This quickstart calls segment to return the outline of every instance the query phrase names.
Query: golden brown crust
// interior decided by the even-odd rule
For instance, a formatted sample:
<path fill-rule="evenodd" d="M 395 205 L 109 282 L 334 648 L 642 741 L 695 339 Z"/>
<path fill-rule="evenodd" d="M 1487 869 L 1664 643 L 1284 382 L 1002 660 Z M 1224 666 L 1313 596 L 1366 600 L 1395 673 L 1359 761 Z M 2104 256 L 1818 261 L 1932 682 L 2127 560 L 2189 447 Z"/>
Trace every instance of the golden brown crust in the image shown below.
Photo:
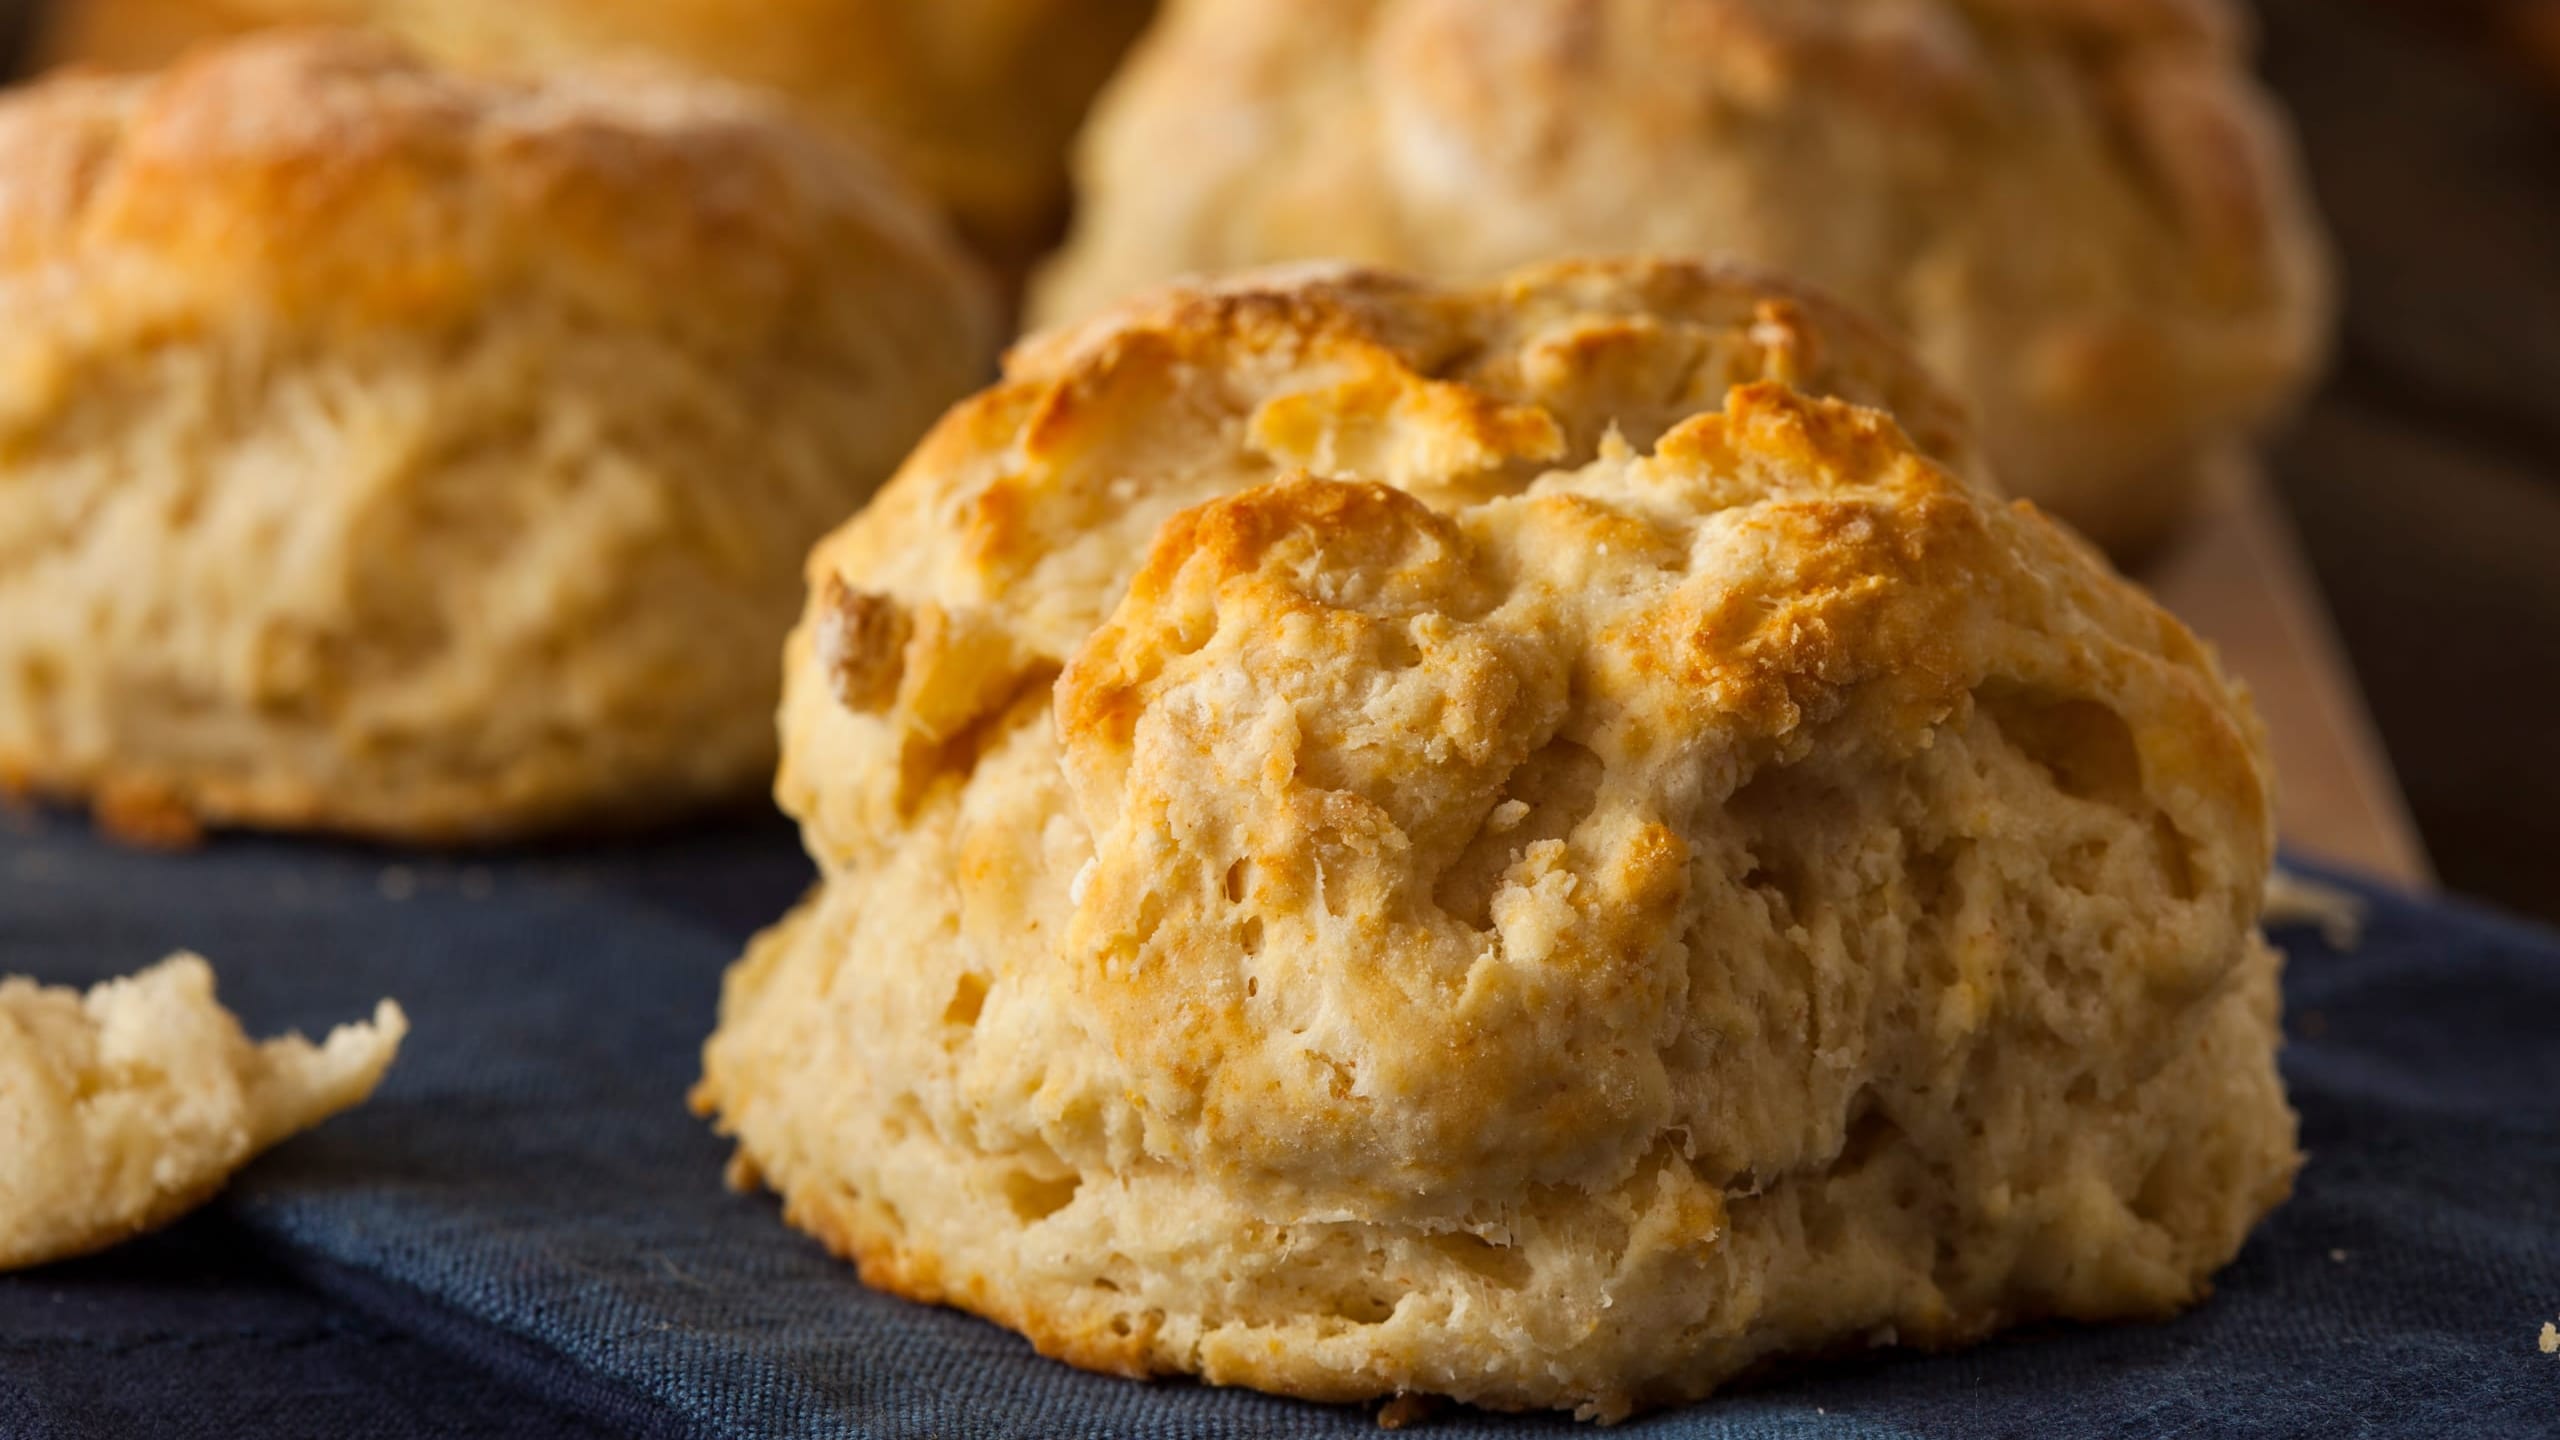
<path fill-rule="evenodd" d="M 257 36 L 146 79 L 59 78 L 0 101 L 0 491 L 0 764 L 47 794 L 95 796 L 101 819 L 130 838 L 172 840 L 207 822 L 327 829 L 442 843 L 648 820 L 749 794 L 771 774 L 771 642 L 787 629 L 807 544 L 857 506 L 948 400 L 979 381 L 994 349 L 994 306 L 982 279 L 916 199 L 854 152 L 722 87 L 627 73 L 523 84 L 433 69 L 385 40 L 329 32 Z"/>
<path fill-rule="evenodd" d="M 696 1099 L 801 1224 L 885 1289 L 986 1314 L 1073 1363 L 1343 1400 L 1418 1392 L 1608 1418 L 1702 1394 L 1775 1358 L 1874 1343 L 1957 1344 L 2023 1318 L 2156 1315 L 2188 1303 L 2287 1184 L 2297 1157 L 2274 1064 L 2274 958 L 2252 929 L 2272 844 L 2263 746 L 2247 706 L 2191 635 L 2068 534 L 1976 475 L 1963 426 L 1909 360 L 1827 307 L 1736 271 L 1635 263 L 1554 265 L 1467 287 L 1325 268 L 1178 289 L 1016 349 L 1005 382 L 952 412 L 872 507 L 811 553 L 811 602 L 788 649 L 781 798 L 825 880 L 732 969 Z M 1867 403 L 1890 396 L 1928 442 Z"/>
<path fill-rule="evenodd" d="M 1079 230 L 1036 290 L 1035 317 L 1063 320 L 1173 275 L 1327 254 L 1469 278 L 1552 255 L 1638 251 L 1727 254 L 1781 266 L 1895 325 L 1981 415 L 1985 445 L 2006 482 L 2121 551 L 2166 535 L 2184 511 L 2196 455 L 2266 423 L 2317 368 L 2327 329 L 2327 261 L 2280 120 L 2247 78 L 2244 28 L 2223 0 L 1900 0 L 1848 7 L 1763 0 L 1339 0 L 1281 12 L 1243 0 L 1179 0 L 1106 97 L 1082 144 Z"/>
<path fill-rule="evenodd" d="M 326 24 L 382 28 L 451 63 L 516 69 L 574 67 L 604 59 L 641 58 L 776 91 L 812 120 L 881 148 L 906 176 L 948 207 L 974 242 L 1005 266 L 1023 264 L 1052 238 L 1065 201 L 1064 151 L 1086 105 L 1153 8 L 1148 0 L 761 0 L 750 18 L 723 0 L 660 0 L 639 6 L 615 0 L 441 0 L 428 6 L 372 0 L 65 0 L 43 48 L 51 59 L 144 68 L 168 62 L 196 42 L 276 24 Z"/>
<path fill-rule="evenodd" d="M 101 829 L 129 845 L 151 849 L 184 850 L 200 845 L 204 832 L 195 810 L 181 794 L 155 784 L 113 778 L 102 785 L 92 804 L 96 820 Z"/>
<path fill-rule="evenodd" d="M 800 308 L 831 301 L 817 284 L 838 249 L 884 252 L 919 267 L 956 270 L 932 224 L 898 184 L 855 152 L 794 125 L 743 94 L 636 72 L 570 75 L 541 86 L 470 78 L 430 68 L 393 42 L 347 31 L 268 36 L 204 53 L 153 79 L 64 78 L 0 107 L 0 272 L 26 279 L 128 253 L 213 293 L 257 293 L 288 312 L 336 312 L 352 324 L 427 324 L 475 309 L 519 286 L 569 294 L 617 320 L 688 320 L 758 338 Z"/>

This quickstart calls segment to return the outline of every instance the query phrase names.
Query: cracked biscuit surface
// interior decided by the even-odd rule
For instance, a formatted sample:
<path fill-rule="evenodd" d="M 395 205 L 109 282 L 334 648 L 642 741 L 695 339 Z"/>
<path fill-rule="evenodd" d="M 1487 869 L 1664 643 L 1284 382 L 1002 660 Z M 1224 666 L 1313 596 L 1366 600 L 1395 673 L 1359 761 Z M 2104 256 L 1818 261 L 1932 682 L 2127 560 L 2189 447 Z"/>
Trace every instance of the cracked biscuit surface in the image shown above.
<path fill-rule="evenodd" d="M 1957 415 L 1898 352 L 1841 313 L 1748 275 L 1665 263 L 1576 263 L 1458 288 L 1340 269 L 1278 273 L 1160 295 L 1017 351 L 1004 383 L 955 410 L 869 510 L 812 553 L 810 606 L 789 647 L 780 787 L 825 880 L 732 971 L 695 1103 L 739 1142 L 737 1168 L 879 1287 L 989 1315 L 1072 1363 L 1345 1400 L 1413 1392 L 1608 1418 L 1691 1397 L 1776 1358 L 1876 1343 L 1957 1344 L 2026 1318 L 2155 1316 L 2192 1302 L 2288 1184 L 2298 1157 L 2274 1063 L 2276 962 L 2253 923 L 2271 854 L 2265 757 L 2249 708 L 2187 632 L 2064 530 L 1987 488 Z"/>
<path fill-rule="evenodd" d="M 181 835 L 197 822 L 309 827 L 439 842 L 648 817 L 752 794 L 773 763 L 771 645 L 790 627 L 805 548 L 859 505 L 948 402 L 980 382 L 996 342 L 985 288 L 921 205 L 860 157 L 722 89 L 616 74 L 517 85 L 439 72 L 382 40 L 323 33 L 242 40 L 147 79 L 54 79 L 0 105 L 0 782 L 91 798 L 130 830 Z"/>
<path fill-rule="evenodd" d="M 2138 551 L 2169 535 L 2192 501 L 2199 456 L 2261 427 L 2302 387 L 2324 351 L 2328 266 L 2283 123 L 2248 75 L 2243 21 L 2228 0 L 1310 0 L 1176 0 L 1100 104 L 1080 146 L 1078 230 L 1038 291 L 1039 318 L 1065 319 L 1176 275 L 1326 255 L 1470 278 L 1558 255 L 1642 251 L 1725 255 L 1781 267 L 1894 325 L 1981 416 L 1984 442 L 2003 481 L 2117 551 Z"/>

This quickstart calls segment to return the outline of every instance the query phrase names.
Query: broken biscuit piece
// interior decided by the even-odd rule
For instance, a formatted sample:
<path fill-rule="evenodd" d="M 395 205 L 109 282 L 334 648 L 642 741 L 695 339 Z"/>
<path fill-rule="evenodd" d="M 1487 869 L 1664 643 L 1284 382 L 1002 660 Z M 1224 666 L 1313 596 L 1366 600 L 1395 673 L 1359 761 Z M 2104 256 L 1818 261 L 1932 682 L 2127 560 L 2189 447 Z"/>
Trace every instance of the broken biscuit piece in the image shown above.
<path fill-rule="evenodd" d="M 213 971 L 202 957 L 182 952 L 132 977 L 104 982 L 85 993 L 15 977 L 0 981 L 0 1155 L 0 1271 L 92 1253 L 170 1222 L 207 1200 L 257 1153 L 367 1099 L 391 1063 L 408 1024 L 398 1004 L 382 1000 L 371 1022 L 339 1026 L 318 1046 L 296 1033 L 256 1044 L 216 999 Z"/>

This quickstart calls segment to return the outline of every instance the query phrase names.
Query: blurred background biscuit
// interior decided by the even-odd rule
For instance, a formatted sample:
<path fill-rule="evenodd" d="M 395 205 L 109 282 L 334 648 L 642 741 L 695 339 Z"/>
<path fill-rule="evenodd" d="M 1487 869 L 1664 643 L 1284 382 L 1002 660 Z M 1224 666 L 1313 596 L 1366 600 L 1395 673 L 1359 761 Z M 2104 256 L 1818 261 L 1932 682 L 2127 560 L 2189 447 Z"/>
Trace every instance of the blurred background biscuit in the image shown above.
<path fill-rule="evenodd" d="M 953 216 L 968 239 L 1001 268 L 1019 267 L 1054 239 L 1065 202 L 1064 153 L 1088 103 L 1153 9 L 1154 0 L 756 0 L 746 6 L 715 0 L 85 0 L 59 0 L 39 45 L 42 60 L 128 67 L 159 65 L 197 41 L 276 23 L 379 27 L 445 62 L 534 70 L 635 56 L 778 92 L 809 118 L 876 146 Z"/>
<path fill-rule="evenodd" d="M 2126 555 L 2165 538 L 2192 504 L 2202 455 L 2263 425 L 2306 385 L 2327 343 L 2328 272 L 2284 125 L 2248 75 L 2241 15 L 2220 0 L 1886 0 L 1854 5 L 1738 0 L 1175 0 L 1099 107 L 1080 149 L 1081 208 L 1072 242 L 1036 291 L 1035 319 L 1055 322 L 1174 275 L 1322 254 L 1474 277 L 1529 260 L 1576 253 L 1731 253 L 1823 285 L 1893 326 L 1979 411 L 1986 445 L 2004 482 Z"/>
<path fill-rule="evenodd" d="M 1772 1359 L 1874 1343 L 1961 1344 L 2020 1319 L 2156 1316 L 2192 1302 L 2287 1187 L 2300 1157 L 2276 1067 L 2276 960 L 2254 925 L 2272 852 L 2269 773 L 2255 718 L 2197 641 L 2072 534 L 1988 488 L 1930 381 L 1877 332 L 1769 280 L 1686 265 L 1588 262 L 1445 288 L 1380 273 L 1308 268 L 1165 292 L 1016 350 L 1004 383 L 956 409 L 869 509 L 813 552 L 811 604 L 790 647 L 780 787 L 825 881 L 731 971 L 695 1103 L 739 1142 L 737 1167 L 878 1287 L 987 1314 L 1073 1363 L 1126 1374 L 1183 1373 L 1330 1401 L 1418 1392 L 1606 1419 L 1697 1396 Z"/>
<path fill-rule="evenodd" d="M 920 201 L 871 161 L 738 91 L 629 72 L 518 83 L 446 74 L 376 37 L 288 33 L 206 51 L 155 79 L 58 78 L 0 104 L 0 775 L 41 791 L 93 795 L 108 818 L 164 836 L 206 820 L 455 841 L 680 810 L 753 794 L 771 773 L 774 650 L 798 601 L 796 570 L 807 545 L 857 506 L 949 400 L 980 380 L 995 340 L 985 285 Z"/>

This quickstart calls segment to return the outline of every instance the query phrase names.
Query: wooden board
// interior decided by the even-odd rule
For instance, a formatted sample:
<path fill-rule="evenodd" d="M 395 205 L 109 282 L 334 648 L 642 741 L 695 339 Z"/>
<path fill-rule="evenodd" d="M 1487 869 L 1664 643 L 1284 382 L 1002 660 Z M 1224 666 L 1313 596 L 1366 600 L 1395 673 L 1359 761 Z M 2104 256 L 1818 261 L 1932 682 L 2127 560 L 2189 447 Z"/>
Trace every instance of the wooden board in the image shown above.
<path fill-rule="evenodd" d="M 2278 773 L 2280 830 L 2285 845 L 2302 855 L 2414 887 L 2431 885 L 2430 864 L 2292 530 L 2254 462 L 2234 457 L 2217 466 L 2209 478 L 2203 510 L 2191 532 L 2140 576 L 2168 606 L 2216 646 L 2227 666 L 2249 684 L 2266 723 Z"/>

